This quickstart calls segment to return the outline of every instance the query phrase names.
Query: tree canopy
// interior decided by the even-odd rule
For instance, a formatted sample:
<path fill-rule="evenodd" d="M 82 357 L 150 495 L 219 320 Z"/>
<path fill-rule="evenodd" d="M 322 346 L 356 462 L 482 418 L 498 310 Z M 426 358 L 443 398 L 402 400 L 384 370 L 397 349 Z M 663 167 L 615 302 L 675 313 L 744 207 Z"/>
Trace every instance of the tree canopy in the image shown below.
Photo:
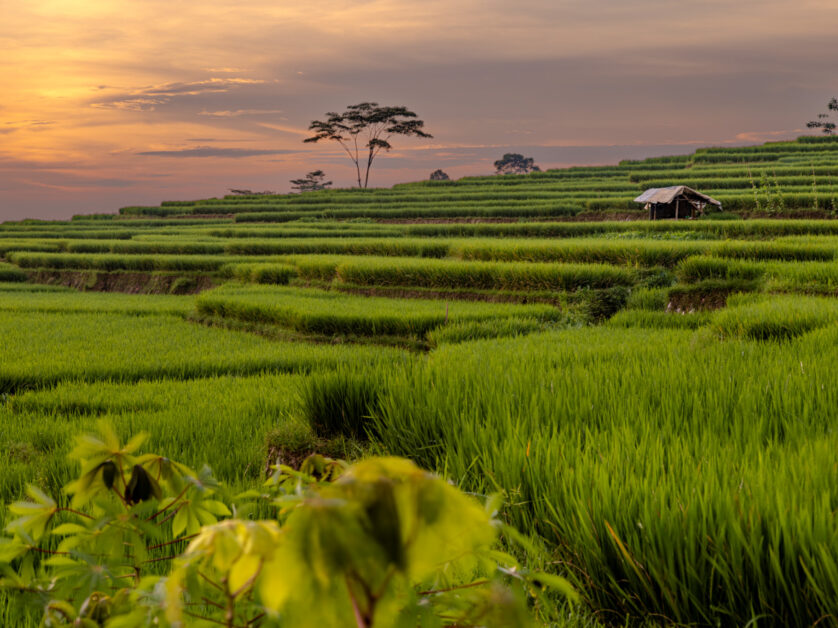
<path fill-rule="evenodd" d="M 370 170 L 374 160 L 382 150 L 389 151 L 392 147 L 389 140 L 395 135 L 428 138 L 433 136 L 424 131 L 424 121 L 418 119 L 417 114 L 403 106 L 380 106 L 375 102 L 363 102 L 349 107 L 342 113 L 328 112 L 326 120 L 314 120 L 308 128 L 316 134 L 305 139 L 303 143 L 315 143 L 325 139 L 338 142 L 356 166 L 358 186 L 364 188 L 368 186 Z"/>
<path fill-rule="evenodd" d="M 827 135 L 834 135 L 836 130 L 836 123 L 829 120 L 830 113 L 822 113 L 818 115 L 818 119 L 807 123 L 807 128 L 820 128 L 822 132 Z M 838 112 L 838 98 L 832 98 L 827 106 L 829 112 Z"/>
<path fill-rule="evenodd" d="M 434 181 L 450 181 L 450 176 L 441 169 L 438 169 L 431 173 L 429 180 Z"/>
<path fill-rule="evenodd" d="M 320 169 L 307 173 L 303 178 L 291 180 L 292 189 L 296 190 L 301 193 L 303 192 L 321 190 L 325 189 L 332 185 L 332 181 L 325 181 L 326 174 Z"/>
<path fill-rule="evenodd" d="M 540 168 L 535 164 L 533 157 L 525 158 L 522 154 L 512 153 L 505 153 L 501 159 L 494 162 L 494 166 L 496 170 L 496 174 L 526 174 L 532 172 L 540 172 Z"/>

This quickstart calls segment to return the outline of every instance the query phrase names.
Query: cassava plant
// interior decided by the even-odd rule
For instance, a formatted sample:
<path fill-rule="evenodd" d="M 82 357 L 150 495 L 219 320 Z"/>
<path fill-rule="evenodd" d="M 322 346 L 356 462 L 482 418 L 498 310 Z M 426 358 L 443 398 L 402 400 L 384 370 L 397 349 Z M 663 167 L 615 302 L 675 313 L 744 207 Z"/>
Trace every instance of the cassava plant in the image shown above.
<path fill-rule="evenodd" d="M 0 544 L 0 582 L 4 588 L 43 609 L 42 626 L 137 628 L 148 626 L 220 626 L 240 628 L 276 626 L 528 626 L 533 613 L 553 613 L 552 600 L 574 595 L 563 578 L 525 570 L 511 555 L 496 550 L 498 536 L 520 541 L 522 537 L 496 519 L 497 498 L 484 504 L 403 458 L 371 458 L 352 465 L 313 454 L 297 470 L 278 464 L 265 486 L 232 497 L 206 468 L 199 473 L 157 454 L 138 454 L 144 438 L 141 434 L 123 445 L 111 430 L 103 427 L 101 436 L 81 437 L 70 456 L 82 464 L 79 477 L 65 487 L 66 496 L 57 501 L 33 486 L 27 489 L 28 500 L 8 505 L 12 519 Z"/>

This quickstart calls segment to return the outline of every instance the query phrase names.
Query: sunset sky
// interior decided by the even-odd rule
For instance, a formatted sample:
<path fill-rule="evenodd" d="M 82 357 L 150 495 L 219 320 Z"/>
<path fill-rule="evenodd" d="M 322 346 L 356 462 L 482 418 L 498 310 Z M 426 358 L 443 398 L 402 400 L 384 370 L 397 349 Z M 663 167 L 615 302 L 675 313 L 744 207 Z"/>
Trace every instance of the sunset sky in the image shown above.
<path fill-rule="evenodd" d="M 756 142 L 795 137 L 838 91 L 838 4 L 837 0 L 311 0 L 302 3 L 279 0 L 0 0 L 0 220 L 29 217 L 66 218 L 75 213 L 114 211 L 121 206 L 224 195 L 229 187 L 288 191 L 290 180 L 320 167 L 339 187 L 352 185 L 351 164 L 335 145 L 302 143 L 309 121 L 363 100 L 410 107 L 424 120 L 433 140 L 402 140 L 373 167 L 372 185 L 423 179 L 437 167 L 454 176 L 491 173 L 493 160 L 510 151 L 533 156 L 541 167 L 615 162 L 621 158 L 687 152 L 700 145 Z"/>

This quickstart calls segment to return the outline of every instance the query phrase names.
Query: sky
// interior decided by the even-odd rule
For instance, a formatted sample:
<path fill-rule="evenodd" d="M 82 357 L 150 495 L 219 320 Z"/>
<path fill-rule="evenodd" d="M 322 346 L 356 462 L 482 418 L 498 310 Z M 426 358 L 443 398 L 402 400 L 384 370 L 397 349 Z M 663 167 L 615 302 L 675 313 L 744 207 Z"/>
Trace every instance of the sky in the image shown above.
<path fill-rule="evenodd" d="M 423 119 L 433 139 L 395 139 L 393 151 L 381 155 L 372 168 L 371 186 L 424 179 L 439 167 L 453 177 L 493 173 L 492 162 L 508 151 L 532 156 L 542 168 L 612 163 L 621 159 L 690 152 L 699 146 L 744 144 L 797 137 L 838 91 L 838 0 L 307 0 L 0 0 L 0 221 L 25 218 L 67 218 L 76 213 L 112 212 L 125 205 L 156 205 L 165 200 L 219 197 L 232 188 L 288 192 L 289 180 L 321 168 L 339 188 L 353 185 L 353 165 L 335 143 L 303 144 L 310 121 L 364 100 L 409 107 Z"/>

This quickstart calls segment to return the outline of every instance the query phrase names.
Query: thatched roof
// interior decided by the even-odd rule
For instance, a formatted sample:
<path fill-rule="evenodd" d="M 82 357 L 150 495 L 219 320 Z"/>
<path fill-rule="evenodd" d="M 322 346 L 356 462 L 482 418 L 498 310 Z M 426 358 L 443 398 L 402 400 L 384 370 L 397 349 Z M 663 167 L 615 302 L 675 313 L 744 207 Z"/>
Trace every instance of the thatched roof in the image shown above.
<path fill-rule="evenodd" d="M 721 202 L 694 190 L 686 186 L 681 185 L 662 188 L 652 188 L 647 190 L 633 201 L 640 203 L 647 203 L 666 204 L 670 203 L 680 196 L 687 200 L 699 203 L 715 205 L 721 207 Z"/>

